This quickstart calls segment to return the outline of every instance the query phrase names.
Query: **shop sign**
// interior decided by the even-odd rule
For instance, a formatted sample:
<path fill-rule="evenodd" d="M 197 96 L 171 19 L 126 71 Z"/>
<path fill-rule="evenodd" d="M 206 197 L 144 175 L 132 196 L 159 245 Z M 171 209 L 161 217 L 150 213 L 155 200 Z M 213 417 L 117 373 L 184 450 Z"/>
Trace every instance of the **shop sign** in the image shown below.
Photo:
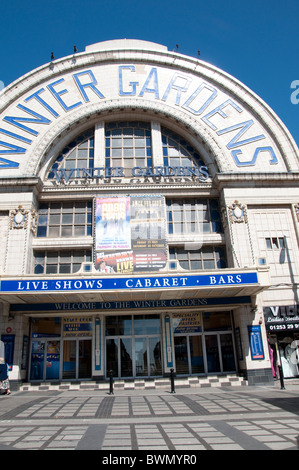
<path fill-rule="evenodd" d="M 251 358 L 253 360 L 263 360 L 264 358 L 263 341 L 262 343 L 261 329 L 260 325 L 252 325 L 248 326 L 248 331 L 250 344 Z"/>
<path fill-rule="evenodd" d="M 132 300 L 96 302 L 82 302 L 54 303 L 20 304 L 10 304 L 10 312 L 39 311 L 90 311 L 113 310 L 152 309 L 175 308 L 185 308 L 204 307 L 222 305 L 238 305 L 251 304 L 251 296 L 241 296 L 239 297 L 203 298 L 174 299 L 160 300 Z"/>
<path fill-rule="evenodd" d="M 76 317 L 65 317 L 63 320 L 63 336 L 66 337 L 74 337 L 91 336 L 92 332 L 92 318 Z"/>
<path fill-rule="evenodd" d="M 60 292 L 93 291 L 140 290 L 147 290 L 189 288 L 212 287 L 210 288 L 252 285 L 258 285 L 258 277 L 256 272 L 232 273 L 226 274 L 213 274 L 169 276 L 119 277 L 81 278 L 51 279 L 11 280 L 2 280 L 0 286 L 0 292 L 20 292 L 24 293 L 31 292 Z"/>
<path fill-rule="evenodd" d="M 289 306 L 277 306 L 265 307 L 263 308 L 266 327 L 267 331 L 271 332 L 288 331 L 299 331 L 299 305 L 293 305 Z"/>
<path fill-rule="evenodd" d="M 198 333 L 202 331 L 201 322 L 201 314 L 197 312 L 191 312 L 187 313 L 180 313 L 172 315 L 173 321 L 173 329 L 175 334 L 182 333 Z"/>

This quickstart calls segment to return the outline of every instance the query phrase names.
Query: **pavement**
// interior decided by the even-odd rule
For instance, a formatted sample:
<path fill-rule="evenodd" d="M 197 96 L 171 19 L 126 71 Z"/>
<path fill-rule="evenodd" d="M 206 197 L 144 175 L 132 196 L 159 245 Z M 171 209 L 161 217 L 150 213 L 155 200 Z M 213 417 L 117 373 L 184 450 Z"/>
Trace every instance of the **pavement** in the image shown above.
<path fill-rule="evenodd" d="M 121 463 L 130 467 L 136 466 L 137 462 L 147 464 L 162 463 L 152 459 L 174 458 L 196 459 L 201 450 L 299 450 L 299 385 L 285 384 L 285 389 L 280 389 L 280 384 L 276 382 L 274 386 L 243 387 L 239 386 L 206 388 L 176 388 L 173 394 L 170 389 L 152 390 L 116 390 L 112 396 L 107 391 L 89 390 L 17 391 L 8 396 L 0 396 L 0 450 L 96 450 L 102 452 L 102 463 L 107 464 Z M 133 455 L 140 455 L 138 459 L 133 463 Z"/>

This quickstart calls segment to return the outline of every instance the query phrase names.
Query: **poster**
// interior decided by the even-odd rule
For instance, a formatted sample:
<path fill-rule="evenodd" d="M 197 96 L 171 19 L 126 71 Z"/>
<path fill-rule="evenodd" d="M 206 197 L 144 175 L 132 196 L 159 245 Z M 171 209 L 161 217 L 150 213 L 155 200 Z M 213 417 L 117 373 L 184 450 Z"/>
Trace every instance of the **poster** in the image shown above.
<path fill-rule="evenodd" d="M 96 251 L 101 250 L 114 250 L 131 249 L 130 217 L 130 197 L 111 197 L 109 198 L 97 198 L 96 203 Z"/>
<path fill-rule="evenodd" d="M 248 331 L 250 344 L 251 356 L 252 360 L 260 360 L 264 359 L 264 353 L 262 340 L 261 331 L 260 325 L 256 325 L 252 326 L 248 326 Z"/>
<path fill-rule="evenodd" d="M 150 272 L 159 271 L 165 267 L 167 260 L 165 198 L 159 195 L 124 196 L 111 197 L 97 197 L 96 202 L 95 259 L 95 267 L 102 273 L 119 273 Z"/>

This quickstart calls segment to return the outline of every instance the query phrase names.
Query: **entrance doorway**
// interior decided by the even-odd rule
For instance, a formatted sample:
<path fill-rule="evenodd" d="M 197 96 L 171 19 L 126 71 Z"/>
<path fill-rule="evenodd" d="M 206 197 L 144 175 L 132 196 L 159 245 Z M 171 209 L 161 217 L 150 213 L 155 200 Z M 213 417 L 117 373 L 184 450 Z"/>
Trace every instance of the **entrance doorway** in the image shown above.
<path fill-rule="evenodd" d="M 90 379 L 92 374 L 91 365 L 91 355 L 92 343 L 91 339 L 65 339 L 63 343 L 63 356 L 62 375 L 62 379 Z"/>
<path fill-rule="evenodd" d="M 139 377 L 145 377 L 162 376 L 161 344 L 160 329 L 160 319 L 159 315 L 139 315 L 133 316 L 112 316 L 106 318 L 106 376 L 112 369 L 114 377 L 122 378 Z"/>
<path fill-rule="evenodd" d="M 160 337 L 130 337 L 126 338 L 122 337 L 118 337 L 106 339 L 106 374 L 109 375 L 109 373 L 112 369 L 114 377 L 124 378 L 135 377 L 150 377 L 162 375 L 161 348 Z"/>
<path fill-rule="evenodd" d="M 176 369 L 177 375 L 188 375 L 204 373 L 214 373 L 235 372 L 236 366 L 233 340 L 232 333 L 226 333 L 220 332 L 215 333 L 192 335 L 178 335 L 174 337 L 176 365 Z"/>
<path fill-rule="evenodd" d="M 60 350 L 61 344 L 60 340 L 56 340 L 43 338 L 44 339 L 34 340 L 32 342 L 31 353 L 31 357 L 30 380 L 58 380 L 60 376 Z"/>

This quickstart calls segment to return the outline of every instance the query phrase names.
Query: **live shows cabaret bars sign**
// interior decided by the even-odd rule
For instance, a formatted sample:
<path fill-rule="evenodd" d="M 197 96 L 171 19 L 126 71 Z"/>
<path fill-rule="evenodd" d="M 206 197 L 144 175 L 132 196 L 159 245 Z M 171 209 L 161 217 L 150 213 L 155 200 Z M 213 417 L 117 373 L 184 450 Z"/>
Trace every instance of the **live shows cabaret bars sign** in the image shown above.
<path fill-rule="evenodd" d="M 49 279 L 11 280 L 1 280 L 0 288 L 0 292 L 45 292 L 52 291 L 56 292 L 87 291 L 135 290 L 162 289 L 168 289 L 209 287 L 213 288 L 227 286 L 254 285 L 258 285 L 258 277 L 256 272 L 251 272 L 233 273 L 227 274 L 212 274 L 172 276 L 166 276 L 110 277 L 83 279 Z"/>

